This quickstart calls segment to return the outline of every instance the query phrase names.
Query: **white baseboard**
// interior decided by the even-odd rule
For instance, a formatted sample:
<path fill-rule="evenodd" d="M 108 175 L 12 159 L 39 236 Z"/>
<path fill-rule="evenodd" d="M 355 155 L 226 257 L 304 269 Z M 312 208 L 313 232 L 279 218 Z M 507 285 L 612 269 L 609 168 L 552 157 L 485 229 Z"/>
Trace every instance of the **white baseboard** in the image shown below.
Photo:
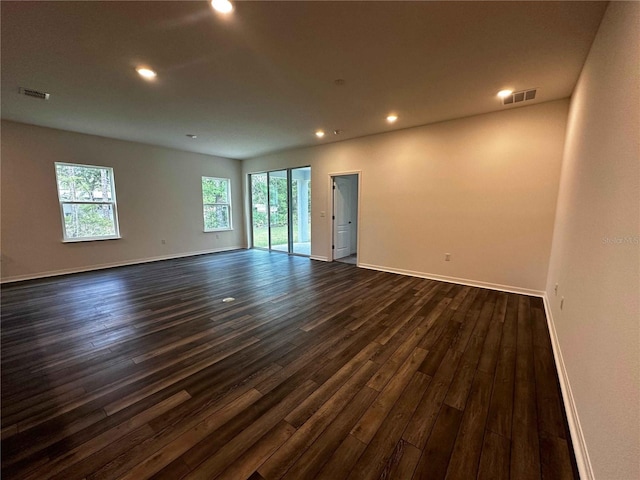
<path fill-rule="evenodd" d="M 315 255 L 311 255 L 309 258 L 312 260 L 322 261 L 327 262 L 329 261 L 328 257 Z"/>
<path fill-rule="evenodd" d="M 453 277 L 401 269 L 387 267 L 362 263 L 357 264 L 362 268 L 417 277 L 440 281 L 500 291 L 539 297 L 544 297 L 544 291 L 540 291 L 536 290 L 504 285 Z"/>
<path fill-rule="evenodd" d="M 36 273 L 36 274 L 21 275 L 3 278 L 0 282 L 2 284 L 50 277 L 84 272 L 137 264 L 154 262 L 171 259 L 187 257 L 234 250 L 247 249 L 243 246 L 232 246 L 200 251 L 151 257 L 127 261 L 93 265 L 85 267 L 74 268 Z"/>
<path fill-rule="evenodd" d="M 571 436 L 572 443 L 580 479 L 585 480 L 594 480 L 594 474 L 588 453 L 586 442 L 579 419 L 577 409 L 572 392 L 556 331 L 554 321 L 546 292 L 543 297 L 544 306 L 548 325 L 555 362 L 557 372 L 562 393 L 563 401 Z"/>

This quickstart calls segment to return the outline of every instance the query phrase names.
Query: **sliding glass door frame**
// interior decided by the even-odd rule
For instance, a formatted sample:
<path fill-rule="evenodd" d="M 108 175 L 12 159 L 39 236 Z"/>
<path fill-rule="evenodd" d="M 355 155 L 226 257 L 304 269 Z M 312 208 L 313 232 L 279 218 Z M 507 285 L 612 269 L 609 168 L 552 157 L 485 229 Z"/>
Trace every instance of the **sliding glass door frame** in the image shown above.
<path fill-rule="evenodd" d="M 249 207 L 250 213 L 250 224 L 251 248 L 284 253 L 291 255 L 295 255 L 309 257 L 310 255 L 298 252 L 294 252 L 293 209 L 293 170 L 305 168 L 310 168 L 310 166 L 297 167 L 273 170 L 256 172 L 249 173 L 247 178 Z M 287 191 L 287 252 L 273 248 L 272 238 L 271 209 L 271 199 L 272 195 L 271 182 L 271 175 L 276 172 L 281 172 L 286 171 Z M 268 247 L 259 246 L 255 246 L 253 188 L 253 175 L 266 175 L 266 219 L 268 242 Z"/>
<path fill-rule="evenodd" d="M 292 168 L 286 169 L 287 177 L 287 226 L 288 236 L 288 253 L 293 255 L 293 225 L 292 221 L 293 217 L 293 205 L 292 192 L 293 188 L 292 177 Z"/>

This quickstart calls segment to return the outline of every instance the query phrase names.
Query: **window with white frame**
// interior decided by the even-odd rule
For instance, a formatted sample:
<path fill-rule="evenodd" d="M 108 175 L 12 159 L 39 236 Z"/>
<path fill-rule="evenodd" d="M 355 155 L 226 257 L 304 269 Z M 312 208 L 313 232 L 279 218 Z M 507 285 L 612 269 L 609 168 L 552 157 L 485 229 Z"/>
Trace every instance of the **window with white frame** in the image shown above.
<path fill-rule="evenodd" d="M 203 206 L 204 220 L 204 231 L 207 232 L 211 231 L 232 230 L 231 213 L 230 179 L 224 178 L 208 177 L 202 176 L 202 183 Z"/>
<path fill-rule="evenodd" d="M 120 238 L 119 234 L 113 168 L 108 167 L 83 165 L 55 162 L 58 195 L 62 219 L 63 235 L 64 241 L 82 241 Z"/>

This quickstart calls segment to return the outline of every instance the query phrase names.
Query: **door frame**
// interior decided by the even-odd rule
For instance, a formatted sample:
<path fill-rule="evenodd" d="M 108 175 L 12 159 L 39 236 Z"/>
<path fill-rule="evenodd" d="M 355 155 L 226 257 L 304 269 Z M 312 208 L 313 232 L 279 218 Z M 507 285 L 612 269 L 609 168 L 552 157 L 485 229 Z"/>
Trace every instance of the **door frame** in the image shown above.
<path fill-rule="evenodd" d="M 360 249 L 361 237 L 360 233 L 361 227 L 361 212 L 362 170 L 349 170 L 351 171 L 332 172 L 328 174 L 328 197 L 330 200 L 331 209 L 327 216 L 329 239 L 329 253 L 327 256 L 330 262 L 334 262 L 334 222 L 333 218 L 334 212 L 334 199 L 333 188 L 334 178 L 337 177 L 352 175 L 357 175 L 357 196 L 358 202 L 356 216 L 357 221 L 356 226 L 356 253 L 357 257 L 356 262 L 356 266 L 360 266 Z"/>

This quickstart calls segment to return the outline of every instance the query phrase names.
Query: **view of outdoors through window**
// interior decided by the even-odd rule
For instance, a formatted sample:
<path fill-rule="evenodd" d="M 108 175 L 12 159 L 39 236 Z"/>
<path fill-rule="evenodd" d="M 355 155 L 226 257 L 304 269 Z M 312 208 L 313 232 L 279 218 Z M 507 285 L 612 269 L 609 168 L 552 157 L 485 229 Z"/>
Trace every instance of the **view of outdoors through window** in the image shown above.
<path fill-rule="evenodd" d="M 226 179 L 210 177 L 202 177 L 203 211 L 204 209 L 204 231 L 227 230 L 231 228 L 230 179 Z"/>
<path fill-rule="evenodd" d="M 56 178 L 63 222 L 64 240 L 82 240 L 118 237 L 118 232 L 114 182 L 112 169 L 108 167 L 99 167 L 60 163 L 56 163 Z"/>
<path fill-rule="evenodd" d="M 251 189 L 252 211 L 253 235 L 253 246 L 261 248 L 269 248 L 267 204 L 268 204 L 267 189 L 267 173 L 255 174 L 251 175 Z"/>

